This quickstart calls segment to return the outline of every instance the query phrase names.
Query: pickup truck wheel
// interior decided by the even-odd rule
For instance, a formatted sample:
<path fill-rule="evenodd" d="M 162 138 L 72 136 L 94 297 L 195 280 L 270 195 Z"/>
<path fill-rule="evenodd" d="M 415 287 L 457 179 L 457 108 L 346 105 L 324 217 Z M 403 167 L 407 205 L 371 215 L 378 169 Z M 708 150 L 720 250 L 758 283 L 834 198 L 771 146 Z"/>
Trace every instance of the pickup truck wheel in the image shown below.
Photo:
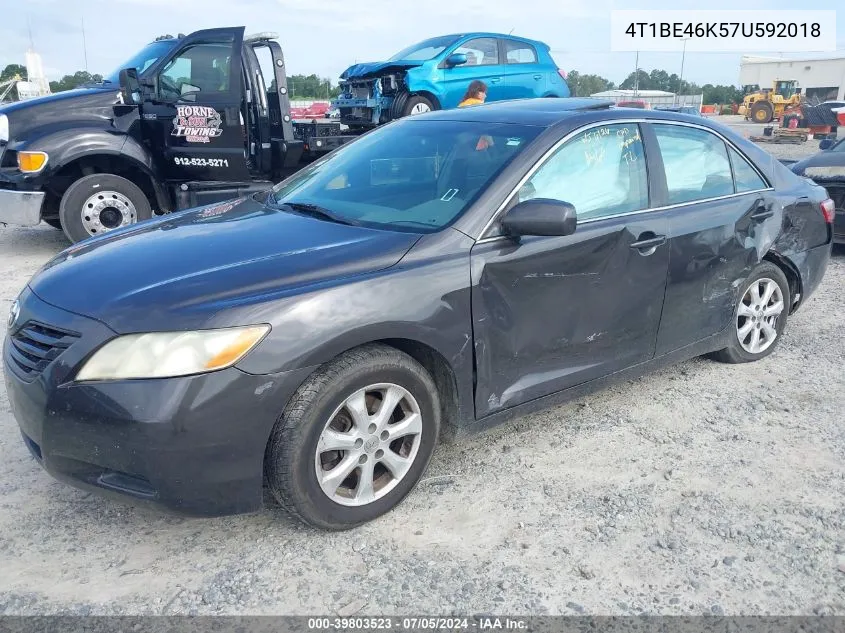
<path fill-rule="evenodd" d="M 270 489 L 282 507 L 292 515 L 313 526 L 330 530 L 348 529 L 374 519 L 395 507 L 413 488 L 422 476 L 434 451 L 440 424 L 440 403 L 435 384 L 426 370 L 411 357 L 391 347 L 373 344 L 348 351 L 315 371 L 293 396 L 272 431 L 265 454 L 265 474 Z"/>
<path fill-rule="evenodd" d="M 137 185 L 122 177 L 111 174 L 92 174 L 76 181 L 67 189 L 60 203 L 60 213 L 61 225 L 68 238 L 74 243 L 90 237 L 102 234 L 114 229 L 129 225 L 153 217 L 151 207 L 144 193 Z"/>
<path fill-rule="evenodd" d="M 425 113 L 436 109 L 430 100 L 425 97 L 417 95 L 414 95 L 409 98 L 405 104 L 403 110 L 403 116 Z"/>

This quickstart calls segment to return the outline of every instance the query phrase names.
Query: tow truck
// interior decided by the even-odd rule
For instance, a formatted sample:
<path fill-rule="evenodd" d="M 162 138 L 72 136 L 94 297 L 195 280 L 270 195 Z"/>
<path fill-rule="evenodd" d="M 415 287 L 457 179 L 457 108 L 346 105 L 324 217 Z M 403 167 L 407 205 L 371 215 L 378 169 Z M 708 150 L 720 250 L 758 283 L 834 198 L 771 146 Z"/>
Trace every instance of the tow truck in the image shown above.
<path fill-rule="evenodd" d="M 164 213 L 223 201 L 267 189 L 319 156 L 357 137 L 342 133 L 339 122 L 292 120 L 284 56 L 275 33 L 261 33 L 244 38 L 243 26 L 200 30 L 185 36 L 162 36 L 151 42 L 100 84 L 0 107 L 0 223 L 31 226 L 43 221 L 63 230 L 72 243 Z"/>

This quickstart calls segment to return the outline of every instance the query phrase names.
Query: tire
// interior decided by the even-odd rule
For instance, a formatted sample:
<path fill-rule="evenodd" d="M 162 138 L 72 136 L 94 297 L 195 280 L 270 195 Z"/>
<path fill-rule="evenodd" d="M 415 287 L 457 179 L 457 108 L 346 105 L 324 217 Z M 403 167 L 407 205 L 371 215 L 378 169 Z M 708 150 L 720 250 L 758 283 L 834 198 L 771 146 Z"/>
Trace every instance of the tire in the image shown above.
<path fill-rule="evenodd" d="M 289 513 L 309 525 L 328 530 L 346 530 L 375 519 L 398 505 L 419 481 L 433 454 L 440 427 L 440 402 L 433 379 L 422 366 L 403 352 L 381 344 L 371 344 L 347 352 L 321 367 L 297 390 L 273 428 L 265 454 L 265 474 L 269 488 L 280 505 Z M 370 386 L 388 387 L 404 394 L 393 412 L 401 411 L 402 417 L 393 424 L 378 427 L 372 434 L 372 420 L 378 420 L 381 405 L 375 390 L 366 390 L 367 415 L 357 427 L 345 402 Z M 318 475 L 318 450 L 324 430 L 334 431 L 334 438 L 343 437 L 345 442 L 359 435 L 368 438 L 365 443 L 361 437 L 347 450 L 326 450 L 319 453 L 319 469 L 323 476 L 336 468 L 343 470 L 343 462 L 348 459 L 351 468 L 333 496 L 322 487 Z M 401 435 L 382 441 L 386 428 L 397 434 L 403 419 L 412 421 L 414 402 L 419 412 L 419 435 Z M 360 501 L 356 497 L 368 489 L 361 478 L 368 463 L 376 474 L 371 495 Z M 393 449 L 404 451 L 404 475 L 398 478 L 385 466 L 397 456 Z M 387 450 L 394 454 L 390 461 L 384 457 Z M 408 442 L 399 449 L 396 442 Z"/>
<path fill-rule="evenodd" d="M 732 328 L 729 346 L 713 354 L 714 359 L 727 363 L 744 363 L 759 360 L 771 354 L 777 347 L 780 342 L 782 333 L 786 325 L 791 304 L 791 296 L 788 282 L 782 270 L 777 266 L 768 262 L 762 262 L 742 286 L 733 315 Z M 768 303 L 770 309 L 777 300 L 779 294 L 782 307 L 774 319 L 769 319 L 769 326 L 775 333 L 774 339 L 762 349 L 756 352 L 748 349 L 748 344 L 753 342 L 754 332 L 755 328 L 761 331 L 761 341 L 766 332 L 766 324 L 760 324 L 760 314 L 765 314 L 765 308 L 760 312 L 755 311 L 755 303 L 750 296 L 753 287 L 757 286 L 759 294 L 772 281 L 777 287 Z M 745 316 L 740 312 L 746 312 L 746 300 L 751 300 L 751 312 L 756 314 L 758 321 L 753 321 L 754 317 Z M 751 330 L 741 342 L 741 329 L 750 324 Z"/>
<path fill-rule="evenodd" d="M 57 218 L 42 218 L 45 223 L 58 230 L 62 230 L 61 222 L 60 218 L 56 217 Z"/>
<path fill-rule="evenodd" d="M 750 113 L 752 120 L 757 123 L 768 123 L 772 121 L 774 114 L 773 106 L 767 101 L 757 101 L 751 106 Z"/>
<path fill-rule="evenodd" d="M 120 226 L 126 226 L 152 217 L 151 206 L 144 192 L 132 182 L 122 177 L 111 174 L 92 174 L 75 181 L 67 190 L 61 199 L 59 215 L 63 229 L 68 238 L 74 243 L 95 235 L 100 235 Z M 83 215 L 86 206 L 90 206 L 97 215 Z M 85 224 L 93 229 L 89 232 Z M 105 193 L 105 199 L 100 195 Z"/>
<path fill-rule="evenodd" d="M 437 109 L 430 99 L 419 95 L 412 95 L 406 102 L 403 108 L 402 116 L 408 116 L 414 114 L 419 114 Z"/>

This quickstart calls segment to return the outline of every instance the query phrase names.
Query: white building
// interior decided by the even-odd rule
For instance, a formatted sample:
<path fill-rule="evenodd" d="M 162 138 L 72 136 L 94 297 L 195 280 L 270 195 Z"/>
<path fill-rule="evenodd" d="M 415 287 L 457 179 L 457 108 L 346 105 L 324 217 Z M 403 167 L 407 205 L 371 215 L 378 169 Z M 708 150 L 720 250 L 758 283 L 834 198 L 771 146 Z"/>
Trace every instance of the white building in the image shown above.
<path fill-rule="evenodd" d="M 802 95 L 809 99 L 830 100 L 845 100 L 845 55 L 835 57 L 813 58 L 802 58 L 798 59 L 746 56 L 742 56 L 740 68 L 740 84 L 744 86 L 757 85 L 762 89 L 772 87 L 773 82 L 797 80 Z"/>

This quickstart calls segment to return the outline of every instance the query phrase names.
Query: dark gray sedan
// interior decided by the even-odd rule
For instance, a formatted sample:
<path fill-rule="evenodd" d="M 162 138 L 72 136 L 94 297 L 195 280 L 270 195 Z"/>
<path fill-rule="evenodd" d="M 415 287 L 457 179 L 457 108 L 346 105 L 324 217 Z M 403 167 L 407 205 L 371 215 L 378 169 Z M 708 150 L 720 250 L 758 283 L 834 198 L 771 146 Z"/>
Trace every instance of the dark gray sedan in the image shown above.
<path fill-rule="evenodd" d="M 475 430 L 702 353 L 732 364 L 758 360 L 775 351 L 788 318 L 816 290 L 830 258 L 833 208 L 823 189 L 797 176 L 758 148 L 708 120 L 671 113 L 614 109 L 587 99 L 540 99 L 437 112 L 403 119 L 365 135 L 261 195 L 174 214 L 82 242 L 61 253 L 33 278 L 13 305 L 3 352 L 7 393 L 27 447 L 49 473 L 71 484 L 200 516 L 258 510 L 265 482 L 283 507 L 313 526 L 346 529 L 379 516 L 398 504 L 421 479 L 440 437 Z"/>

